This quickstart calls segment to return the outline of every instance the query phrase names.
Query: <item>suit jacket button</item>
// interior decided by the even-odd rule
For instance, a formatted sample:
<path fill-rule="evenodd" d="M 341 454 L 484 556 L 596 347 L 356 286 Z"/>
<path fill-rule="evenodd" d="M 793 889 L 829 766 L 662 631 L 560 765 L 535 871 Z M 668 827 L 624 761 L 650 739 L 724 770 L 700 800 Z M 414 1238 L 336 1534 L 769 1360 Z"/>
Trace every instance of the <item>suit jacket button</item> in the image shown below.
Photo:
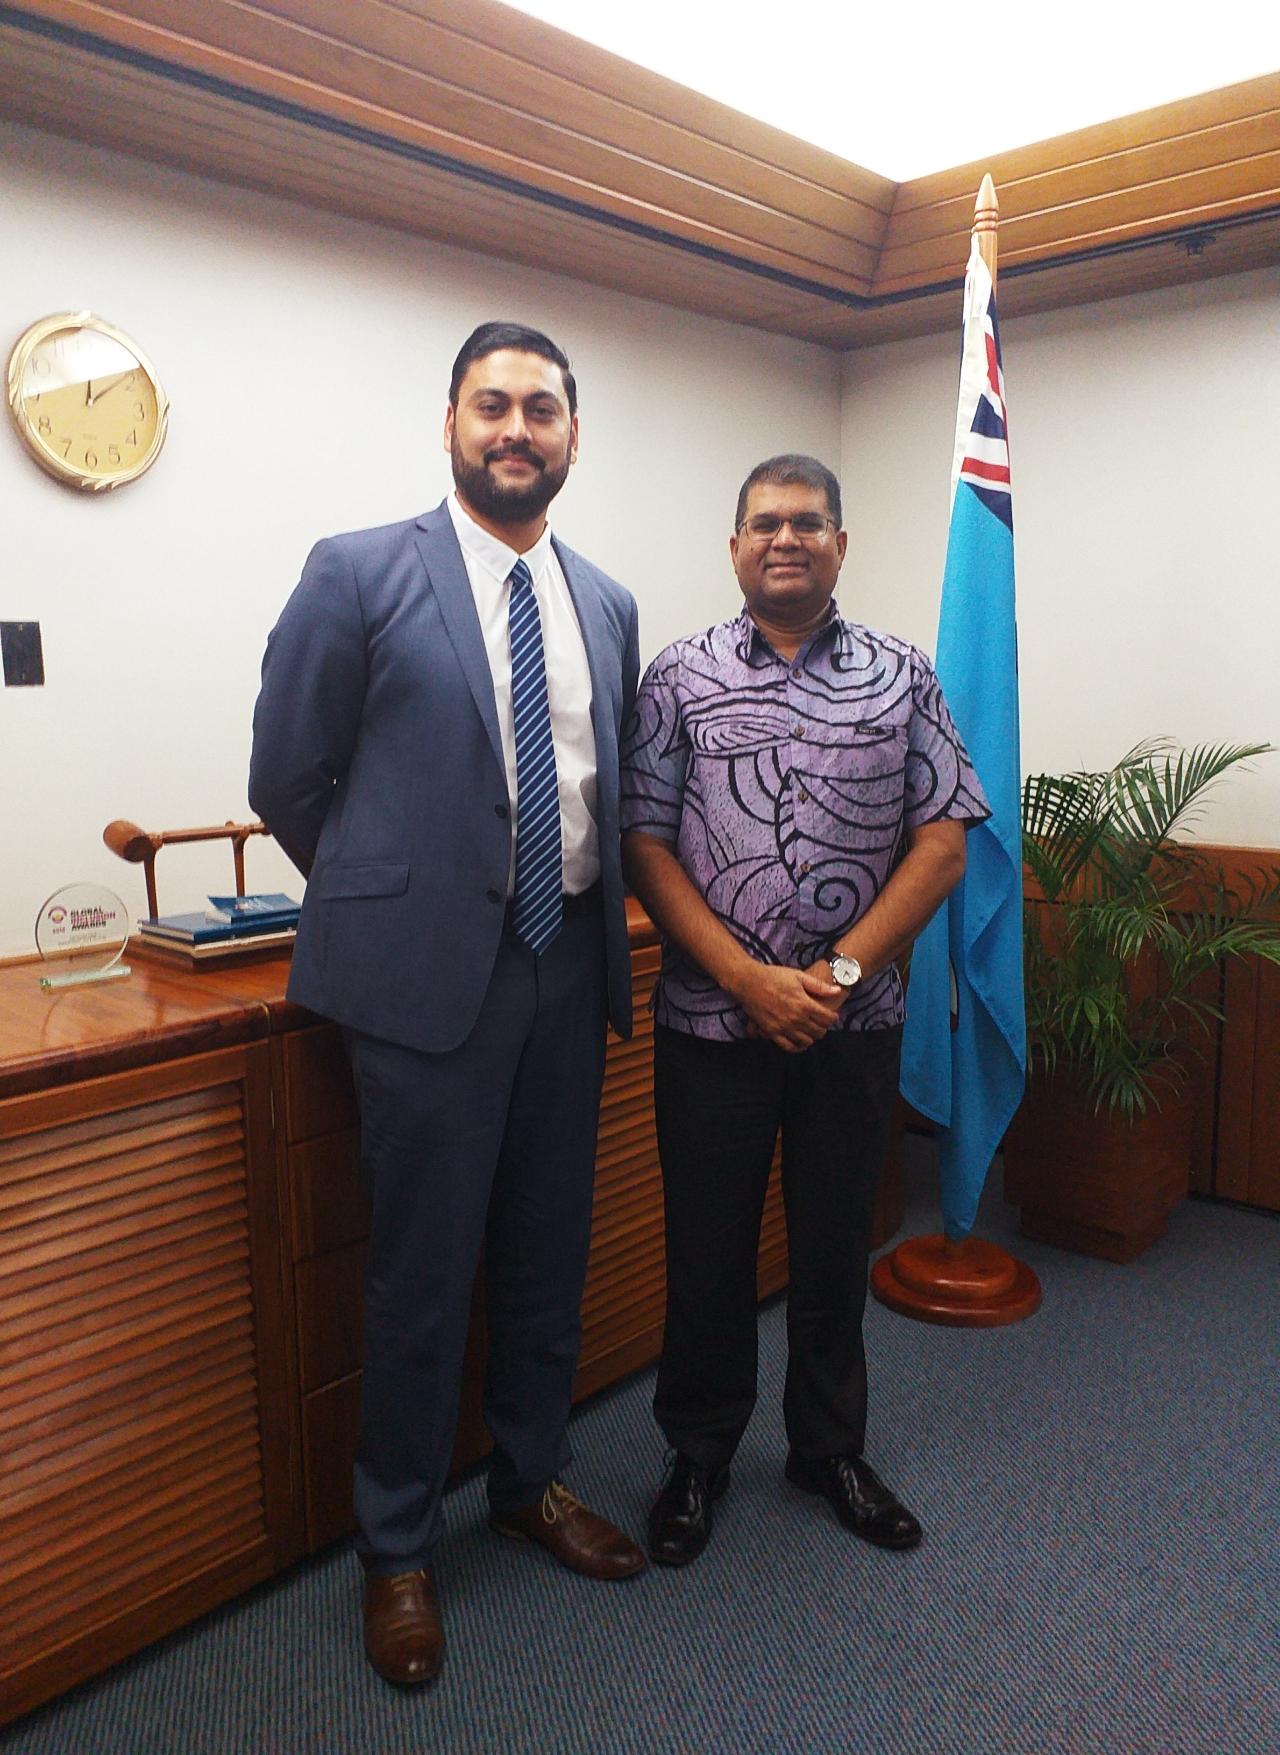
<path fill-rule="evenodd" d="M 501 903 L 505 900 L 502 892 L 496 888 L 489 888 L 486 893 L 488 900 L 495 904 Z"/>
<path fill-rule="evenodd" d="M 499 803 L 495 805 L 495 813 L 497 817 L 503 820 L 507 819 L 509 815 L 509 809 L 507 805 L 503 803 Z"/>

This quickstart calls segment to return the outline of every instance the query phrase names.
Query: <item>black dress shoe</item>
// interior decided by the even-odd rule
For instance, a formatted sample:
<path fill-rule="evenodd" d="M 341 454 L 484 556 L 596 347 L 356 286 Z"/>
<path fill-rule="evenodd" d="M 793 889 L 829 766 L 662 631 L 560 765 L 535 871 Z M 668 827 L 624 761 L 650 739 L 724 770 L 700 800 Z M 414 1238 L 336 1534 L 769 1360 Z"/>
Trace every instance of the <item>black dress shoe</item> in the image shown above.
<path fill-rule="evenodd" d="M 650 1513 L 648 1529 L 650 1556 L 656 1563 L 675 1566 L 687 1564 L 697 1558 L 707 1544 L 713 1524 L 712 1503 L 722 1496 L 729 1484 L 728 1465 L 710 1474 L 684 1454 L 676 1453 L 670 1472 Z"/>
<path fill-rule="evenodd" d="M 804 1459 L 790 1452 L 785 1466 L 786 1479 L 804 1491 L 825 1497 L 847 1529 L 877 1546 L 899 1550 L 913 1548 L 922 1540 L 922 1528 L 912 1513 L 901 1503 L 860 1456 L 833 1456 L 816 1460 Z"/>

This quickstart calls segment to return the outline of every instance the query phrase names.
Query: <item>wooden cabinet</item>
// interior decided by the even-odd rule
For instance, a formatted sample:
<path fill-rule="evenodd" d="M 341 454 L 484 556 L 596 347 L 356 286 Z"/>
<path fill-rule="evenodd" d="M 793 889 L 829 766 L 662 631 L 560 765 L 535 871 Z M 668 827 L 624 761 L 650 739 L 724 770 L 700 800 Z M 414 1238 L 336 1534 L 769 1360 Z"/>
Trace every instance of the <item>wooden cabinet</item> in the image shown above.
<path fill-rule="evenodd" d="M 1280 967 L 1255 958 L 1230 965 L 1225 972 L 1224 1019 L 1221 1028 L 1220 1073 L 1221 1090 L 1214 1193 L 1280 1212 L 1280 1051 Z"/>
<path fill-rule="evenodd" d="M 0 969 L 0 1723 L 105 1667 L 349 1529 L 360 1372 L 366 1206 L 360 1184 L 355 1100 L 338 1030 L 285 1001 L 286 958 L 197 972 L 137 957 L 130 981 L 45 995 L 29 962 Z M 652 1114 L 652 1027 L 647 1004 L 659 962 L 656 935 L 640 910 L 632 909 L 635 1038 L 608 1043 L 577 1397 L 589 1395 L 657 1357 L 665 1298 L 661 1187 Z M 477 1460 L 490 1445 L 480 1413 L 486 1337 L 478 1282 L 459 1415 L 455 1469 Z M 758 1275 L 762 1295 L 786 1284 L 785 1229 L 775 1167 L 765 1210 Z M 901 1197 L 890 1178 L 877 1235 L 896 1229 Z"/>
<path fill-rule="evenodd" d="M 299 1549 L 290 1472 L 292 1398 L 281 1349 L 282 1307 L 268 1047 L 255 1043 L 6 1100 L 0 1104 L 0 1554 L 4 1628 L 0 1651 L 0 1718 L 9 1718 L 276 1570 Z"/>

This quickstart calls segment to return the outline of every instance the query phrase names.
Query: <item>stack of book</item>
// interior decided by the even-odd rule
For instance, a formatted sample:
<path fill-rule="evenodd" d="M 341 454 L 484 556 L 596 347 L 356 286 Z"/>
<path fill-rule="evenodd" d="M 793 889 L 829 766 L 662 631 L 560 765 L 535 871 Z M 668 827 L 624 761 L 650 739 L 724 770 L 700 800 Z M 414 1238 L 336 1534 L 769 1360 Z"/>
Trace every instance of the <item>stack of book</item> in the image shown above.
<path fill-rule="evenodd" d="M 148 949 L 184 962 L 199 962 L 270 953 L 293 943 L 301 905 L 283 893 L 210 897 L 208 910 L 144 919 L 138 922 L 138 936 Z"/>

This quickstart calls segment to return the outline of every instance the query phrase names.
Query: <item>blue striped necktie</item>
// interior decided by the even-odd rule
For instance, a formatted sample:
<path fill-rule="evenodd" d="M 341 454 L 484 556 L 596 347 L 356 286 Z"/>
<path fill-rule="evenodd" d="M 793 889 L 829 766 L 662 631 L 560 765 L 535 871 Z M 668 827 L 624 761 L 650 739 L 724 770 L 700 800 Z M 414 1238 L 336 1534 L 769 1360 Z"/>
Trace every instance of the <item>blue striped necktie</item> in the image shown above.
<path fill-rule="evenodd" d="M 554 940 L 562 925 L 562 860 L 560 811 L 540 618 L 529 569 L 523 559 L 518 559 L 510 575 L 509 629 L 517 777 L 515 893 L 512 919 L 517 935 L 537 954 Z"/>

